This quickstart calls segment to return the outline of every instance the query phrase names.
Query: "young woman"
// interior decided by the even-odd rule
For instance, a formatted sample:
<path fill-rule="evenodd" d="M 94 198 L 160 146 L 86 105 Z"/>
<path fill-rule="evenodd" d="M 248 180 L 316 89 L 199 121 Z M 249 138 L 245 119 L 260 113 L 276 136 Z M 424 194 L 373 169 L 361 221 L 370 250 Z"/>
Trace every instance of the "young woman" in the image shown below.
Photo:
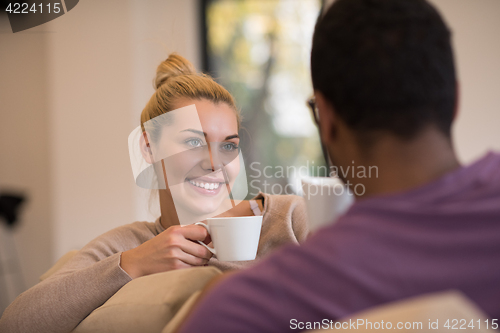
<path fill-rule="evenodd" d="M 211 78 L 202 74 L 198 74 L 188 61 L 179 55 L 172 54 L 158 66 L 155 84 L 157 89 L 141 114 L 141 126 L 145 136 L 141 143 L 141 151 L 145 159 L 154 166 L 159 184 L 163 181 L 167 185 L 159 189 L 161 216 L 154 222 L 137 222 L 116 228 L 94 239 L 84 247 L 62 268 L 50 277 L 22 294 L 6 309 L 0 321 L 0 332 L 70 332 L 82 320 L 131 280 L 141 276 L 195 266 L 212 265 L 224 270 L 240 268 L 249 262 L 220 262 L 204 247 L 195 241 L 209 242 L 209 236 L 205 228 L 192 224 L 181 226 L 179 222 L 206 216 L 242 216 L 263 215 L 262 229 L 257 255 L 258 259 L 284 243 L 300 243 L 307 236 L 307 225 L 304 202 L 297 196 L 277 196 L 261 193 L 250 201 L 243 201 L 229 210 L 220 208 L 227 203 L 227 192 L 222 191 L 226 185 L 233 186 L 234 180 L 240 169 L 240 164 L 234 153 L 239 145 L 238 131 L 240 124 L 240 117 L 231 95 Z M 159 134 L 146 129 L 152 120 L 163 118 L 171 111 L 172 115 Z M 190 155 L 198 147 L 212 147 L 210 158 L 194 158 Z M 192 110 L 194 104 L 198 118 L 193 126 L 193 118 L 177 111 Z M 217 163 L 214 157 L 217 149 L 218 153 L 232 156 L 224 163 Z M 162 160 L 170 161 L 166 167 Z"/>

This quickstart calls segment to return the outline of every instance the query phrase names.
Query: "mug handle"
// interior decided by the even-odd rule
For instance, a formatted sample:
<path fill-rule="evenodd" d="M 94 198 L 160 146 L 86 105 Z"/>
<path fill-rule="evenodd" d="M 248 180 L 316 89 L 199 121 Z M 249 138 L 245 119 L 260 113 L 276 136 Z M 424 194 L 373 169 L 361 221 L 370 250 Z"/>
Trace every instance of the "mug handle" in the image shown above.
<path fill-rule="evenodd" d="M 211 248 L 201 241 L 197 240 L 198 244 L 199 243 L 207 249 L 214 255 L 216 256 L 216 252 L 215 248 Z M 196 222 L 195 225 L 198 225 L 204 227 L 210 235 L 210 231 L 209 226 L 201 222 Z"/>

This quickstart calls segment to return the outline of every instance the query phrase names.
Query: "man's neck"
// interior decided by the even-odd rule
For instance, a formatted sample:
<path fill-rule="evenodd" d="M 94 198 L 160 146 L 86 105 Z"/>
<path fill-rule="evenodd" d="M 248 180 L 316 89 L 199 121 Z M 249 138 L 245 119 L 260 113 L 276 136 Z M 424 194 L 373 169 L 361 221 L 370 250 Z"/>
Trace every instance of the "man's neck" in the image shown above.
<path fill-rule="evenodd" d="M 368 156 L 360 154 L 360 163 L 355 161 L 356 166 L 362 165 L 367 169 L 372 166 L 371 178 L 367 172 L 365 178 L 351 177 L 352 173 L 346 177 L 353 185 L 362 184 L 362 187 L 358 185 L 358 193 L 364 188 L 363 197 L 401 192 L 422 186 L 435 180 L 460 166 L 455 154 L 450 140 L 438 131 L 434 129 L 430 129 L 423 132 L 413 140 L 406 142 L 392 136 L 386 136 L 378 140 L 371 149 Z"/>

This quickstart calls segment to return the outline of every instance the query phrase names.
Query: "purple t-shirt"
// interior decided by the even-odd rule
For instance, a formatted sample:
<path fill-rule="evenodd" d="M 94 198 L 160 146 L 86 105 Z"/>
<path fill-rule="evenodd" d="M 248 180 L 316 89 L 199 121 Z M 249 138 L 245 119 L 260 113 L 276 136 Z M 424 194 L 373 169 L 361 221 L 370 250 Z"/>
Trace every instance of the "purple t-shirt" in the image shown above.
<path fill-rule="evenodd" d="M 285 246 L 251 268 L 235 274 L 216 287 L 199 305 L 180 332 L 272 332 L 295 331 L 293 319 L 297 322 L 315 322 L 325 319 L 335 320 L 373 306 L 425 293 L 451 289 L 461 290 L 492 318 L 500 318 L 500 155 L 491 153 L 468 167 L 462 167 L 427 185 L 402 193 L 359 200 L 336 224 L 321 229 L 300 246 Z"/>

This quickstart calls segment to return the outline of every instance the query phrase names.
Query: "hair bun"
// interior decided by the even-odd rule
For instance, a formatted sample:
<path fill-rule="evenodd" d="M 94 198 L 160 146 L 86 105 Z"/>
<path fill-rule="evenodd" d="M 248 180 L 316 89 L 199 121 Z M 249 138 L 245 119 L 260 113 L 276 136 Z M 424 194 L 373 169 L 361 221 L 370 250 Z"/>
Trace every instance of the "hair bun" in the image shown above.
<path fill-rule="evenodd" d="M 165 82 L 169 79 L 177 76 L 191 74 L 196 74 L 196 70 L 194 66 L 188 60 L 181 56 L 176 53 L 171 53 L 166 60 L 163 61 L 158 67 L 156 71 L 156 76 L 154 82 L 155 89 L 157 89 Z"/>

